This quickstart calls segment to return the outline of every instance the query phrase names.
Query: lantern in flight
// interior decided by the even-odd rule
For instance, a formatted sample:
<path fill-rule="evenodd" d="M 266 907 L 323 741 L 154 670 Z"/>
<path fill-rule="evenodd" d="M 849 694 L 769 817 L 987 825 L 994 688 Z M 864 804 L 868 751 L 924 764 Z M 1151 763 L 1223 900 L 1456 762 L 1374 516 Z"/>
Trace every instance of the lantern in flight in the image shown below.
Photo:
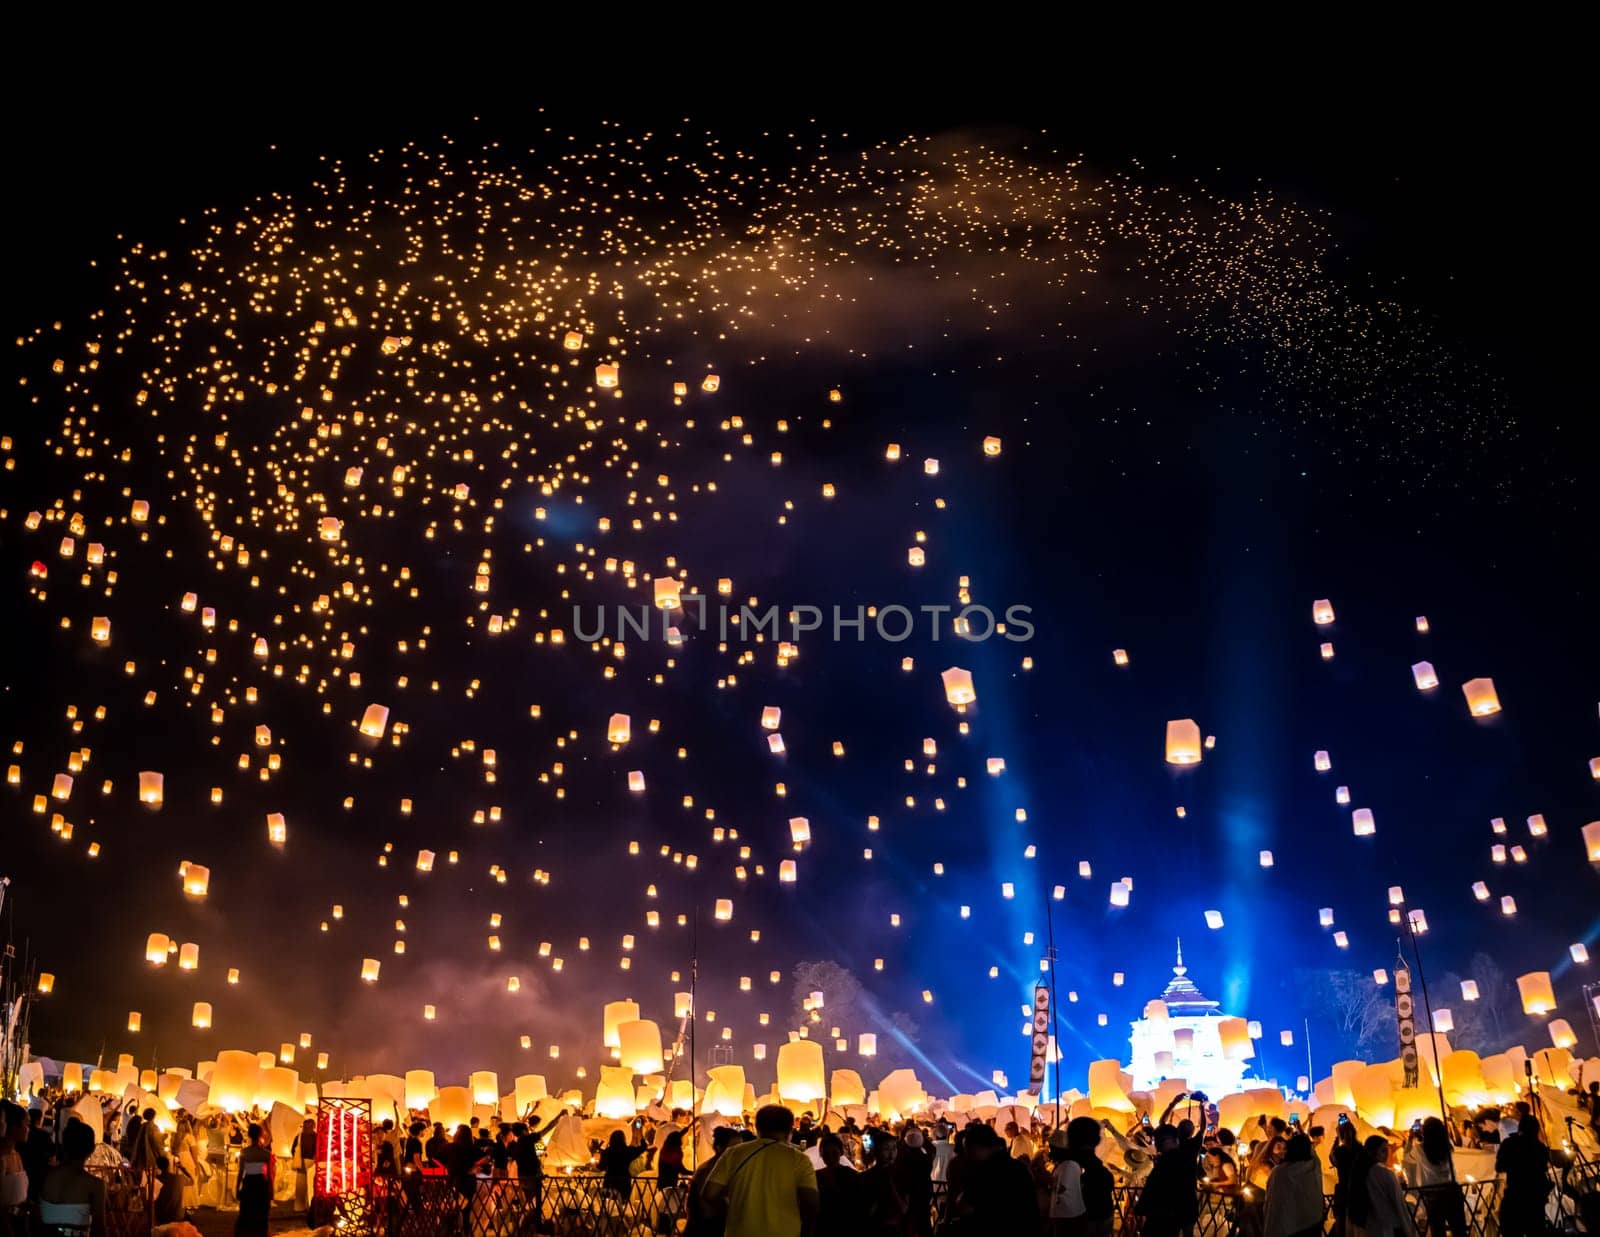
<path fill-rule="evenodd" d="M 1524 1012 L 1535 1016 L 1548 1013 L 1556 1007 L 1556 1002 L 1549 972 L 1531 972 L 1518 977 L 1517 982 Z"/>
<path fill-rule="evenodd" d="M 359 725 L 360 734 L 372 738 L 382 738 L 387 726 L 389 715 L 389 710 L 386 706 L 372 704 L 366 707 Z"/>
<path fill-rule="evenodd" d="M 958 667 L 951 667 L 941 673 L 947 701 L 952 707 L 961 708 L 976 702 L 976 694 L 971 672 Z"/>
<path fill-rule="evenodd" d="M 1182 766 L 1197 764 L 1202 760 L 1202 747 L 1200 729 L 1192 719 L 1169 720 L 1166 727 L 1166 745 L 1165 758 L 1167 763 Z"/>
<path fill-rule="evenodd" d="M 1439 681 L 1432 664 L 1426 661 L 1420 661 L 1411 667 L 1416 687 L 1420 691 L 1428 691 L 1437 687 Z"/>
<path fill-rule="evenodd" d="M 376 983 L 379 977 L 381 964 L 378 959 L 370 958 L 364 958 L 361 965 L 360 977 L 363 982 Z"/>
<path fill-rule="evenodd" d="M 1489 678 L 1476 678 L 1468 681 L 1461 686 L 1471 715 L 1475 717 L 1489 716 L 1500 711 L 1501 707 L 1493 680 Z"/>

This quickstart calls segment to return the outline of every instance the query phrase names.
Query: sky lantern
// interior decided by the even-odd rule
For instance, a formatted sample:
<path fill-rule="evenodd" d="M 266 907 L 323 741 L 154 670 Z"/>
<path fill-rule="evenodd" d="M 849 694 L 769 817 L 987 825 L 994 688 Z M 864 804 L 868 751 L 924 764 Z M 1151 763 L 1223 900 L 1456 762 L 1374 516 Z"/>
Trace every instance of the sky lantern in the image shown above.
<path fill-rule="evenodd" d="M 280 847 L 286 843 L 287 829 L 285 817 L 283 813 L 268 813 L 267 818 L 268 843 Z"/>
<path fill-rule="evenodd" d="M 184 970 L 196 970 L 198 966 L 199 947 L 197 943 L 189 942 L 181 945 L 179 952 L 179 969 Z"/>
<path fill-rule="evenodd" d="M 1468 979 L 1460 982 L 1461 996 L 1464 1001 L 1475 1001 L 1479 999 L 1479 990 L 1477 981 Z"/>
<path fill-rule="evenodd" d="M 55 974 L 48 972 L 41 972 L 38 977 L 37 986 L 37 990 L 40 995 L 49 995 L 53 990 L 55 979 Z"/>
<path fill-rule="evenodd" d="M 1553 1046 L 1558 1049 L 1571 1050 L 1577 1045 L 1577 1038 L 1573 1028 L 1567 1020 L 1558 1018 L 1550 1021 L 1548 1028 Z"/>
<path fill-rule="evenodd" d="M 564 348 L 569 351 L 578 351 L 582 349 L 584 341 L 582 333 L 576 330 L 570 330 L 565 333 L 563 341 Z"/>
<path fill-rule="evenodd" d="M 791 841 L 797 847 L 803 845 L 811 840 L 811 834 L 808 818 L 802 817 L 789 818 L 789 825 Z"/>
<path fill-rule="evenodd" d="M 666 611 L 681 609 L 681 583 L 678 579 L 668 576 L 660 576 L 653 581 L 653 593 L 654 603 L 657 608 Z"/>
<path fill-rule="evenodd" d="M 370 958 L 364 958 L 361 965 L 360 976 L 361 980 L 368 983 L 376 983 L 379 977 L 381 963 L 378 959 Z"/>
<path fill-rule="evenodd" d="M 1314 768 L 1319 772 L 1325 772 L 1331 770 L 1331 759 L 1329 753 L 1325 750 L 1319 750 L 1314 753 Z"/>
<path fill-rule="evenodd" d="M 1222 928 L 1224 924 L 1223 914 L 1217 910 L 1206 910 L 1204 916 L 1208 928 L 1215 930 Z"/>
<path fill-rule="evenodd" d="M 436 853 L 430 850 L 423 849 L 418 852 L 416 863 L 416 868 L 419 872 L 427 873 L 432 872 Z"/>
<path fill-rule="evenodd" d="M 1492 678 L 1476 678 L 1468 681 L 1461 686 L 1470 714 L 1475 717 L 1484 717 L 1500 712 L 1501 706 Z"/>
<path fill-rule="evenodd" d="M 107 617 L 93 617 L 91 621 L 91 638 L 94 642 L 102 644 L 108 643 L 111 635 L 111 620 Z"/>
<path fill-rule="evenodd" d="M 976 694 L 972 676 L 970 671 L 957 667 L 951 667 L 940 673 L 948 703 L 959 710 L 976 702 Z"/>
<path fill-rule="evenodd" d="M 156 932 L 149 935 L 147 939 L 145 958 L 148 963 L 158 966 L 165 965 L 169 955 L 170 938 L 164 933 Z"/>
<path fill-rule="evenodd" d="M 998 457 L 1002 451 L 1002 442 L 1000 438 L 993 436 L 983 438 L 982 447 L 985 456 L 991 458 Z"/>
<path fill-rule="evenodd" d="M 196 1002 L 193 1007 L 192 1016 L 192 1026 L 197 1029 L 209 1029 L 212 1024 L 212 1008 L 209 1002 Z"/>
<path fill-rule="evenodd" d="M 617 1028 L 621 1065 L 635 1074 L 644 1075 L 658 1072 L 663 1067 L 662 1041 L 659 1026 L 653 1021 L 636 1019 L 620 1023 Z"/>
<path fill-rule="evenodd" d="M 719 376 L 713 373 L 708 373 L 703 379 L 701 385 L 702 392 L 713 393 L 719 389 L 720 384 L 720 380 Z"/>
<path fill-rule="evenodd" d="M 1323 626 L 1332 624 L 1335 619 L 1334 609 L 1331 602 L 1325 598 L 1313 602 L 1313 620 L 1316 625 Z"/>
<path fill-rule="evenodd" d="M 336 517 L 327 516 L 321 518 L 318 525 L 319 537 L 323 542 L 338 542 L 342 536 L 342 521 Z"/>
<path fill-rule="evenodd" d="M 598 363 L 595 368 L 595 386 L 604 389 L 614 389 L 618 387 L 620 374 L 618 365 L 613 363 Z"/>
<path fill-rule="evenodd" d="M 207 895 L 209 885 L 210 869 L 203 865 L 188 863 L 185 867 L 182 879 L 184 894 L 201 899 Z"/>
<path fill-rule="evenodd" d="M 1586 964 L 1589 960 L 1589 955 L 1586 944 L 1582 942 L 1575 942 L 1569 946 L 1569 953 L 1573 961 L 1578 964 Z"/>
<path fill-rule="evenodd" d="M 1166 727 L 1165 759 L 1167 763 L 1182 766 L 1198 764 L 1202 759 L 1201 733 L 1197 723 L 1190 719 L 1169 720 Z"/>
<path fill-rule="evenodd" d="M 151 807 L 161 807 L 164 797 L 164 777 L 160 772 L 142 771 L 138 775 L 138 793 L 140 802 Z"/>
<path fill-rule="evenodd" d="M 762 711 L 760 723 L 764 729 L 775 731 L 779 728 L 781 720 L 781 708 L 777 706 L 765 706 Z"/>
<path fill-rule="evenodd" d="M 1527 973 L 1518 977 L 1516 981 L 1525 1013 L 1536 1016 L 1551 1012 L 1556 1006 L 1550 973 L 1545 971 Z"/>
<path fill-rule="evenodd" d="M 262 1067 L 256 1054 L 237 1050 L 226 1050 L 218 1053 L 211 1075 L 209 1103 L 230 1112 L 239 1112 L 249 1109 L 254 1103 L 259 1087 Z"/>
<path fill-rule="evenodd" d="M 444 1125 L 447 1130 L 459 1125 L 466 1125 L 472 1120 L 473 1096 L 471 1090 L 464 1086 L 441 1087 L 427 1106 L 430 1120 Z"/>
<path fill-rule="evenodd" d="M 1592 862 L 1600 862 L 1600 820 L 1589 822 L 1582 827 L 1582 834 L 1588 860 Z"/>
<path fill-rule="evenodd" d="M 1247 1060 L 1255 1056 L 1254 1047 L 1248 1032 L 1248 1022 L 1241 1018 L 1224 1018 L 1217 1021 L 1217 1030 L 1225 1060 Z"/>
<path fill-rule="evenodd" d="M 386 731 L 389 717 L 389 709 L 385 706 L 370 703 L 365 709 L 359 725 L 360 733 L 370 738 L 381 739 Z"/>
<path fill-rule="evenodd" d="M 499 1090 L 497 1074 L 493 1071 L 476 1071 L 470 1075 L 468 1084 L 475 1104 L 484 1105 L 497 1105 L 499 1101 Z"/>
<path fill-rule="evenodd" d="M 627 1120 L 632 1118 L 637 1110 L 637 1099 L 633 1083 L 632 1072 L 624 1067 L 607 1065 L 601 1067 L 601 1076 L 596 1088 L 594 1100 L 594 1112 L 596 1116 L 616 1120 Z"/>
<path fill-rule="evenodd" d="M 792 859 L 783 859 L 779 865 L 779 881 L 783 883 L 795 883 L 797 879 L 797 868 L 796 861 Z"/>
<path fill-rule="evenodd" d="M 808 1103 L 822 1099 L 826 1095 L 823 1049 L 820 1043 L 806 1038 L 779 1045 L 777 1057 L 777 1091 L 782 1100 Z"/>
<path fill-rule="evenodd" d="M 1411 667 L 1415 685 L 1419 691 L 1426 691 L 1434 689 L 1438 686 L 1439 681 L 1432 664 L 1426 661 L 1420 661 Z"/>
<path fill-rule="evenodd" d="M 416 1110 L 425 1109 L 432 1101 L 437 1092 L 435 1077 L 432 1071 L 421 1069 L 407 1070 L 404 1076 L 405 1088 L 405 1104 L 408 1109 Z"/>
<path fill-rule="evenodd" d="M 619 712 L 611 715 L 608 722 L 607 737 L 609 742 L 616 745 L 626 744 L 631 738 L 631 720 L 628 714 Z"/>
<path fill-rule="evenodd" d="M 525 1074 L 516 1076 L 514 1083 L 514 1102 L 518 1113 L 524 1113 L 533 1105 L 548 1097 L 548 1092 L 545 1076 L 536 1074 Z"/>
<path fill-rule="evenodd" d="M 1365 808 L 1357 808 L 1352 813 L 1352 828 L 1355 836 L 1372 836 L 1375 832 L 1375 820 L 1371 809 Z"/>
<path fill-rule="evenodd" d="M 714 918 L 719 921 L 730 921 L 733 913 L 733 904 L 731 899 L 722 898 L 715 901 L 714 906 Z"/>
<path fill-rule="evenodd" d="M 636 1002 L 624 999 L 607 1003 L 603 1008 L 603 1046 L 607 1048 L 620 1048 L 621 1044 L 619 1028 L 622 1023 L 638 1020 L 640 1011 Z"/>

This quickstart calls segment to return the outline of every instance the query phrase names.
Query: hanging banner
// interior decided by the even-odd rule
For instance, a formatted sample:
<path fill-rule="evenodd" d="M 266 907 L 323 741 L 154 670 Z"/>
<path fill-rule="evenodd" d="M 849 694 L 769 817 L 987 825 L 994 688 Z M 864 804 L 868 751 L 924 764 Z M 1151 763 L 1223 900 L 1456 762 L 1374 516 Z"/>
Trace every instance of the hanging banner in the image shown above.
<path fill-rule="evenodd" d="M 1036 1096 L 1043 1096 L 1046 1073 L 1046 1065 L 1049 1043 L 1050 1009 L 1050 993 L 1047 986 L 1040 982 L 1035 988 L 1033 1006 L 1033 1019 L 1031 1045 L 1032 1051 L 1029 1075 L 1029 1091 Z"/>
<path fill-rule="evenodd" d="M 1403 961 L 1398 960 L 1394 971 L 1395 999 L 1401 1060 L 1404 1067 L 1404 1087 L 1416 1087 L 1418 1083 L 1418 1054 L 1415 1042 L 1414 1004 L 1411 989 L 1411 975 Z"/>

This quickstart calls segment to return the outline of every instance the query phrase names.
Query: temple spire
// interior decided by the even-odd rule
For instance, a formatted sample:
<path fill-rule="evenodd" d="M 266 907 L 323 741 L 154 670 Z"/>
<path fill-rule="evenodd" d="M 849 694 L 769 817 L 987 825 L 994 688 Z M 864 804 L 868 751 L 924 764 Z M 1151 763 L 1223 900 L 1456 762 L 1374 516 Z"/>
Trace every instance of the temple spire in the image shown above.
<path fill-rule="evenodd" d="M 1177 940 L 1176 964 L 1174 968 L 1174 974 L 1180 976 L 1186 974 L 1186 968 L 1183 962 L 1183 958 L 1181 946 L 1181 936 Z"/>

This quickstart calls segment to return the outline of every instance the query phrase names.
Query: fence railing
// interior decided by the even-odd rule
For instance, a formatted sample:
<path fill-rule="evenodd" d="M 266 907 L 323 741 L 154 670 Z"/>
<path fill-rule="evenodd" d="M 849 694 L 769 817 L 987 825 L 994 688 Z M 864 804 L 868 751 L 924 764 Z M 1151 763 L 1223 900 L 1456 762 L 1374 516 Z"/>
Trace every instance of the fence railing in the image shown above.
<path fill-rule="evenodd" d="M 368 1220 L 369 1230 L 380 1237 L 515 1237 L 519 1234 L 544 1233 L 589 1237 L 631 1237 L 641 1231 L 676 1232 L 676 1220 L 686 1216 L 687 1178 L 664 1188 L 656 1177 L 630 1177 L 626 1190 L 607 1189 L 600 1173 L 555 1173 L 541 1179 L 475 1178 L 460 1186 L 446 1177 L 420 1174 L 375 1180 Z"/>
<path fill-rule="evenodd" d="M 104 1181 L 106 1188 L 106 1223 L 107 1237 L 145 1237 L 152 1229 L 154 1222 L 155 1180 L 153 1170 L 128 1166 L 98 1167 L 90 1166 L 87 1171 Z"/>
<path fill-rule="evenodd" d="M 626 1190 L 609 1190 L 598 1172 L 554 1173 L 541 1179 L 474 1178 L 458 1186 L 447 1177 L 424 1174 L 375 1179 L 370 1202 L 348 1230 L 363 1230 L 377 1237 L 529 1237 L 534 1233 L 566 1237 L 632 1237 L 641 1232 L 673 1233 L 687 1214 L 687 1177 L 666 1188 L 653 1176 L 630 1177 Z M 1418 1233 L 1464 1237 L 1499 1237 L 1499 1211 L 1504 1192 L 1500 1179 L 1461 1182 L 1457 1192 L 1448 1187 L 1406 1188 L 1405 1198 Z M 1255 1237 L 1262 1232 L 1264 1190 L 1230 1192 L 1203 1187 L 1198 1192 L 1198 1219 L 1192 1237 Z M 1137 1209 L 1140 1187 L 1117 1185 L 1113 1193 L 1115 1230 L 1123 1237 L 1137 1237 L 1143 1225 Z M 1600 1168 L 1583 1164 L 1552 1192 L 1552 1205 L 1569 1205 L 1580 1194 L 1600 1188 Z M 931 1202 L 931 1220 L 935 1230 L 950 1216 L 947 1185 L 935 1182 Z M 143 1227 L 110 1225 L 109 1237 L 140 1237 L 148 1231 L 148 1210 Z M 1332 1195 L 1324 1197 L 1324 1231 L 1335 1228 Z"/>

